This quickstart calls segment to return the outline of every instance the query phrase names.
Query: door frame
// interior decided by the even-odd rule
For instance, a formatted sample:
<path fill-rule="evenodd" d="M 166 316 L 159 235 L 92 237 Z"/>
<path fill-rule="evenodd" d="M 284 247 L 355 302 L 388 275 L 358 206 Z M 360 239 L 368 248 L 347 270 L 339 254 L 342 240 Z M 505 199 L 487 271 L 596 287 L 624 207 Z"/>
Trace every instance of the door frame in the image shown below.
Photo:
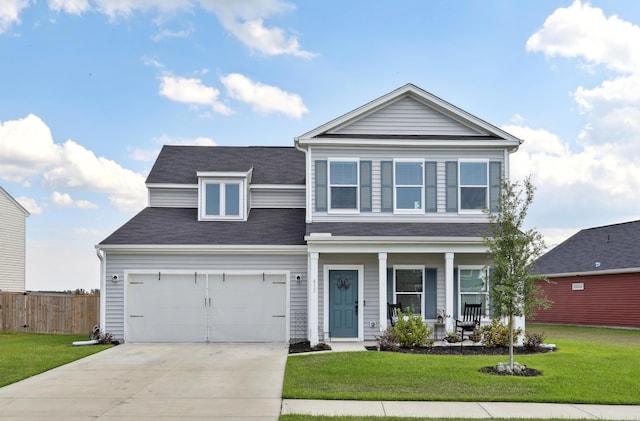
<path fill-rule="evenodd" d="M 364 265 L 335 265 L 327 264 L 323 266 L 323 329 L 325 332 L 325 340 L 338 342 L 339 341 L 364 341 L 364 333 L 363 329 L 364 323 Z M 358 333 L 358 337 L 348 338 L 331 338 L 328 331 L 329 323 L 329 270 L 355 270 L 358 274 L 358 319 L 357 323 Z"/>
<path fill-rule="evenodd" d="M 291 327 L 290 308 L 291 290 L 291 270 L 252 270 L 232 269 L 228 270 L 190 269 L 176 269 L 160 270 L 138 269 L 130 268 L 124 270 L 123 291 L 123 311 L 122 318 L 124 338 L 126 343 L 128 331 L 126 318 L 127 318 L 129 304 L 127 299 L 129 278 L 130 275 L 149 275 L 162 274 L 173 275 L 194 276 L 194 274 L 205 276 L 205 291 L 206 295 L 203 300 L 209 299 L 209 276 L 214 275 L 271 275 L 284 276 L 285 280 L 285 343 L 290 342 Z M 203 332 L 205 343 L 209 343 L 211 336 L 209 321 L 209 317 L 208 310 L 205 314 L 207 321 L 206 332 Z M 203 303 L 203 307 L 207 305 Z"/>

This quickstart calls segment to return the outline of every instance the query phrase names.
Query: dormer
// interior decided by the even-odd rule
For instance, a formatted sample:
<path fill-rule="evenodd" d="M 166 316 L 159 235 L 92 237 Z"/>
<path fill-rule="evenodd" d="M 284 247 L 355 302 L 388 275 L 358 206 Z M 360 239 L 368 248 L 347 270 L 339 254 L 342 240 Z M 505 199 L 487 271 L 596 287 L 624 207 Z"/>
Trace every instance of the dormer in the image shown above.
<path fill-rule="evenodd" d="M 249 213 L 249 189 L 253 168 L 247 171 L 197 171 L 198 185 L 198 220 L 203 221 L 236 220 L 241 221 L 246 221 Z"/>

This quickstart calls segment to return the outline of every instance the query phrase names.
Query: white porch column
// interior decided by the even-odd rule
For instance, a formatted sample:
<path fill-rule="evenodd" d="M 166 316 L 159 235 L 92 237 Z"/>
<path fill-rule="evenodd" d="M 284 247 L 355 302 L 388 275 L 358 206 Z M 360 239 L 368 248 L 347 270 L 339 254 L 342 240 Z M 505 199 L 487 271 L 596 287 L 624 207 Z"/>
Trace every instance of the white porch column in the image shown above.
<path fill-rule="evenodd" d="M 454 299 L 458 299 L 454 295 L 454 253 L 448 251 L 445 255 L 445 312 L 447 316 L 452 316 L 445 319 L 445 330 L 448 332 L 453 330 L 453 320 L 455 319 L 454 310 Z"/>
<path fill-rule="evenodd" d="M 387 252 L 382 252 L 378 253 L 379 267 L 379 331 L 384 332 L 387 328 L 387 304 L 388 300 L 387 295 Z"/>
<path fill-rule="evenodd" d="M 318 290 L 318 267 L 319 253 L 309 253 L 309 259 L 307 293 L 307 313 L 308 337 L 311 346 L 317 345 L 319 341 L 318 327 L 319 323 L 318 306 L 319 295 Z"/>

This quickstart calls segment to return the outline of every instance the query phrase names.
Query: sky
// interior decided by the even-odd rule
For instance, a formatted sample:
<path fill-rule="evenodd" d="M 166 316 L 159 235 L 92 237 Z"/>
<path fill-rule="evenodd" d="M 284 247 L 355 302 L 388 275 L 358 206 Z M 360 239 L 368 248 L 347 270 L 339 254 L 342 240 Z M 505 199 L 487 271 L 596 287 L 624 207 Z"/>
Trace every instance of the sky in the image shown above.
<path fill-rule="evenodd" d="M 99 289 L 99 262 L 94 247 L 148 204 L 144 181 L 162 145 L 175 144 L 235 146 L 261 145 L 292 146 L 294 138 L 409 82 L 526 141 L 511 158 L 511 177 L 514 182 L 530 175 L 537 190 L 526 224 L 544 234 L 548 246 L 557 245 L 580 229 L 640 219 L 640 2 L 633 0 L 554 1 L 348 0 L 303 1 L 265 0 L 1 0 L 0 5 L 0 184 L 32 214 L 27 219 L 27 290 Z"/>

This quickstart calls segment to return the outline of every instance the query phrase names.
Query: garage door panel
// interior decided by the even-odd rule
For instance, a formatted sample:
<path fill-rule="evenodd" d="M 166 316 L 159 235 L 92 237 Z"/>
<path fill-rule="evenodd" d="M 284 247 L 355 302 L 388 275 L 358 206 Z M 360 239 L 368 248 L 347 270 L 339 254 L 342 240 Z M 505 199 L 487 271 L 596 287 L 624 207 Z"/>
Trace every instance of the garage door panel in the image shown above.
<path fill-rule="evenodd" d="M 130 277 L 127 293 L 127 336 L 129 341 L 134 342 L 204 342 L 206 338 L 206 309 L 205 305 L 206 279 L 202 274 L 197 278 L 193 275 L 174 275 L 162 274 L 159 280 L 157 274 L 152 275 L 135 275 Z"/>
<path fill-rule="evenodd" d="M 283 275 L 227 275 L 223 277 L 209 278 L 209 288 L 212 301 L 210 330 L 211 334 L 211 340 L 217 342 L 284 342 L 286 335 L 286 283 Z"/>

